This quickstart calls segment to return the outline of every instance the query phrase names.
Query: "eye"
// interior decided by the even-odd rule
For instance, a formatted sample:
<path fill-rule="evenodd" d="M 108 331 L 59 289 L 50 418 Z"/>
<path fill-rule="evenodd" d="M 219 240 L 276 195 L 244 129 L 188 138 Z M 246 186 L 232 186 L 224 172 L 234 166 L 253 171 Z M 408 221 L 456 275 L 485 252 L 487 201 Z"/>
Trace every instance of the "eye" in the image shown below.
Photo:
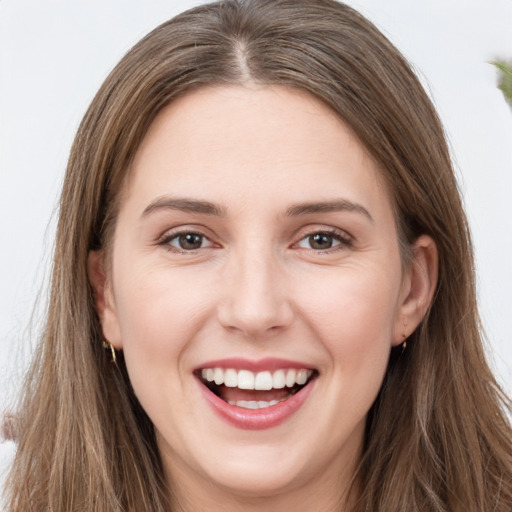
<path fill-rule="evenodd" d="M 213 244 L 208 238 L 201 234 L 193 232 L 182 232 L 170 236 L 162 241 L 162 245 L 167 245 L 174 250 L 183 251 L 192 251 L 212 246 Z"/>
<path fill-rule="evenodd" d="M 350 246 L 350 239 L 346 236 L 342 236 L 341 234 L 328 232 L 315 232 L 301 239 L 297 245 L 301 248 L 307 249 L 311 249 L 315 251 L 326 251 L 330 249 L 342 246 Z"/>

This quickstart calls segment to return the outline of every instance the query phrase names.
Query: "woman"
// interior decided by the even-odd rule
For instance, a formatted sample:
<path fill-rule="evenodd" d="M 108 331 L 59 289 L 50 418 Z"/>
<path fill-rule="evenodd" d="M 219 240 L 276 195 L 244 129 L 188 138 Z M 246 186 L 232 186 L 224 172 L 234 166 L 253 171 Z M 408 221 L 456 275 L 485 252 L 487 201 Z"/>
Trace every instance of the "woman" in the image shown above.
<path fill-rule="evenodd" d="M 454 511 L 509 510 L 512 499 L 512 453 L 510 426 L 503 411 L 509 405 L 485 363 L 481 345 L 469 234 L 441 127 L 433 107 L 405 61 L 375 27 L 351 9 L 330 0 L 221 2 L 191 10 L 156 29 L 130 51 L 106 80 L 82 122 L 72 150 L 62 196 L 47 327 L 28 382 L 20 418 L 18 450 L 10 478 L 10 510 L 218 510 Z"/>

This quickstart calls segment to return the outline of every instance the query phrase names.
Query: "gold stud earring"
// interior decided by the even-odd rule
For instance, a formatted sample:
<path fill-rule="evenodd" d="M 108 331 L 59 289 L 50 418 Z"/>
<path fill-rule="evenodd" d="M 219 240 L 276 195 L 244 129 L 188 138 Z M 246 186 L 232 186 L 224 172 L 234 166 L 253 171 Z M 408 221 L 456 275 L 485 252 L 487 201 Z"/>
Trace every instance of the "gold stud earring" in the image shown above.
<path fill-rule="evenodd" d="M 402 321 L 403 325 L 403 331 L 402 335 L 403 339 L 402 348 L 402 354 L 405 350 L 407 345 L 406 339 L 407 341 L 407 327 L 405 319 L 403 317 Z"/>
<path fill-rule="evenodd" d="M 103 347 L 106 349 L 111 351 L 112 358 L 111 362 L 117 365 L 117 361 L 115 349 L 111 343 L 107 341 L 103 341 Z"/>
<path fill-rule="evenodd" d="M 405 333 L 403 333 L 402 336 L 404 340 L 402 344 L 402 354 L 405 350 L 407 345 L 407 340 L 406 342 L 407 336 L 407 334 Z"/>

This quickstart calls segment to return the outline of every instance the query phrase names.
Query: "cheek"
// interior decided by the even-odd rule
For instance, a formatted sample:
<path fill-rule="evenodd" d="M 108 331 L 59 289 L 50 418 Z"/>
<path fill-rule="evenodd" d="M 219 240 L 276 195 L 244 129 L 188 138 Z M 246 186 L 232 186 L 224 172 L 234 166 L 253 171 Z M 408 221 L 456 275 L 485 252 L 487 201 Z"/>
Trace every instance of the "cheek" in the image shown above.
<path fill-rule="evenodd" d="M 314 330 L 331 357 L 331 366 L 340 368 L 343 375 L 376 372 L 382 374 L 388 359 L 397 311 L 400 272 L 390 270 L 388 274 L 367 267 L 364 272 L 362 269 L 344 269 L 336 275 L 308 287 L 301 292 L 304 315 L 307 319 L 310 329 Z"/>
<path fill-rule="evenodd" d="M 188 277 L 177 272 L 143 271 L 132 273 L 129 280 L 118 284 L 116 298 L 117 312 L 123 348 L 127 362 L 131 367 L 132 372 L 151 367 L 154 376 L 161 367 L 163 372 L 166 366 L 179 364 L 182 352 L 190 343 L 205 318 L 211 302 L 208 297 L 208 289 L 207 285 L 199 286 L 195 281 L 193 286 Z"/>
<path fill-rule="evenodd" d="M 136 395 L 145 410 L 155 424 L 172 429 L 178 419 L 191 413 L 193 402 L 185 400 L 176 400 L 175 397 L 183 396 L 186 385 L 183 369 L 187 364 L 187 358 L 194 346 L 197 333 L 204 325 L 209 305 L 206 290 L 191 285 L 190 280 L 176 272 L 167 272 L 150 271 L 132 272 L 129 279 L 118 284 L 116 301 L 124 356 L 130 380 Z"/>
<path fill-rule="evenodd" d="M 386 274 L 378 271 L 379 267 L 372 271 L 370 267 L 345 268 L 330 275 L 312 280 L 302 290 L 302 318 L 306 321 L 308 331 L 323 352 L 322 365 L 319 369 L 323 377 L 320 382 L 322 399 L 315 403 L 314 417 L 323 418 L 325 429 L 329 433 L 330 441 L 325 443 L 325 450 L 335 450 L 352 442 L 358 445 L 364 434 L 365 419 L 380 390 L 389 359 L 394 321 L 397 309 L 400 270 Z"/>

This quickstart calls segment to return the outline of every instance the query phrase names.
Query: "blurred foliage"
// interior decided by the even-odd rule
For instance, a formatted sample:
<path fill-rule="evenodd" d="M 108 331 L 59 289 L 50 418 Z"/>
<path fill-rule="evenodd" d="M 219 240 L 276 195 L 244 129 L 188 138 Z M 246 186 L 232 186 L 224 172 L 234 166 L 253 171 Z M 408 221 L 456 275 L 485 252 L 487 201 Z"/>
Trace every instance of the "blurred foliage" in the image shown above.
<path fill-rule="evenodd" d="M 507 61 L 499 59 L 492 62 L 491 63 L 499 70 L 498 87 L 503 93 L 507 102 L 512 106 L 512 61 Z"/>

